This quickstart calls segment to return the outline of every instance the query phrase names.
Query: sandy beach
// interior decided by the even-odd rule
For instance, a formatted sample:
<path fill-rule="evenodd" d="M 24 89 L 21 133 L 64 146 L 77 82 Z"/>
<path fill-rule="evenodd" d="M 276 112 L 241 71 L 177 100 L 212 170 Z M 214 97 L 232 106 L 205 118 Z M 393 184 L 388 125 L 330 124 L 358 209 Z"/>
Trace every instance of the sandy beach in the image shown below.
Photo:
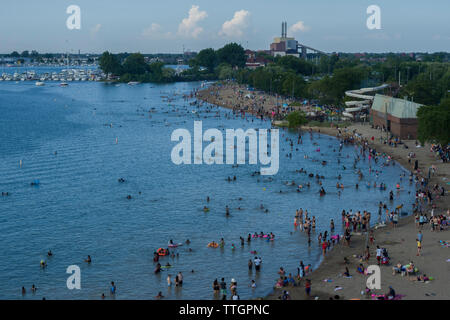
<path fill-rule="evenodd" d="M 352 236 L 350 246 L 346 246 L 341 242 L 328 251 L 318 269 L 309 274 L 304 278 L 311 279 L 311 296 L 305 296 L 304 279 L 296 286 L 277 289 L 265 299 L 278 299 L 284 290 L 288 291 L 291 299 L 328 299 L 337 295 L 339 299 L 375 299 L 361 294 L 366 288 L 367 276 L 355 272 L 360 263 L 365 267 L 376 264 L 376 245 L 388 249 L 391 264 L 381 266 L 381 290 L 371 290 L 376 295 L 387 293 L 391 285 L 402 299 L 450 299 L 450 252 L 448 246 L 442 246 L 439 241 L 450 241 L 448 230 L 440 231 L 432 231 L 428 223 L 423 226 L 422 254 L 418 257 L 416 238 L 419 230 L 415 223 L 414 215 L 400 219 L 396 229 L 389 225 L 374 230 L 374 242 L 370 246 L 370 260 L 361 262 L 358 257 L 364 254 L 366 242 L 366 234 Z M 449 166 L 430 151 L 431 144 L 416 147 L 416 140 L 403 140 L 404 144 L 393 147 L 384 143 L 386 132 L 371 128 L 370 124 L 354 124 L 346 128 L 340 128 L 343 135 L 355 135 L 360 139 L 366 139 L 370 147 L 387 154 L 409 171 L 413 171 L 414 161 L 418 160 L 419 172 L 414 172 L 419 178 L 428 176 L 428 170 L 434 165 L 435 173 L 430 176 L 428 186 L 438 185 L 445 188 L 445 196 L 441 197 L 435 194 L 433 202 L 435 206 L 434 215 L 447 214 L 450 207 L 450 201 L 448 196 Z M 290 103 L 267 94 L 253 93 L 251 99 L 245 97 L 249 92 L 242 86 L 227 85 L 222 87 L 214 86 L 196 94 L 199 99 L 224 107 L 252 112 L 267 113 L 283 103 Z M 399 274 L 393 275 L 392 267 L 399 263 L 405 265 L 412 261 L 419 270 L 418 275 L 433 277 L 432 281 L 422 282 L 416 281 L 418 276 L 403 276 Z M 336 127 L 305 127 L 304 130 L 311 130 L 336 137 L 340 133 Z M 424 212 L 430 217 L 431 206 L 425 205 Z M 341 275 L 348 267 L 351 277 L 347 278 Z M 416 153 L 410 164 L 407 155 L 411 152 Z M 376 213 L 372 213 L 373 220 L 379 217 Z M 412 208 L 402 209 L 411 214 Z M 294 270 L 286 270 L 290 272 L 294 274 Z M 347 257 L 347 263 L 343 260 Z"/>
<path fill-rule="evenodd" d="M 215 84 L 197 93 L 197 98 L 206 102 L 217 105 L 222 107 L 245 111 L 250 113 L 254 113 L 258 112 L 267 113 L 284 104 L 288 104 L 292 102 L 290 99 L 284 98 L 278 96 L 260 92 L 248 91 L 246 86 L 227 83 L 220 86 Z"/>

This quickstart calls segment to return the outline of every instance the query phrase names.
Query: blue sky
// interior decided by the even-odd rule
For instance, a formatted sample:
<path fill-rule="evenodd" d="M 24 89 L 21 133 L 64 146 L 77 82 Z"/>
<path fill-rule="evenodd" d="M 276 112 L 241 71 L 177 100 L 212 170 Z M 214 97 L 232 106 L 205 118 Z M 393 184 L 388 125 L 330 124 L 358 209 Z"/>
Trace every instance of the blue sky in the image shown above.
<path fill-rule="evenodd" d="M 2 2 L 0 6 L 0 53 L 35 49 L 41 52 L 78 52 L 100 52 L 107 50 L 114 52 L 141 52 L 145 53 L 182 52 L 183 47 L 196 51 L 208 47 L 218 48 L 231 41 L 235 41 L 250 49 L 267 49 L 275 36 L 281 34 L 281 21 L 288 21 L 289 34 L 304 44 L 328 52 L 404 52 L 419 51 L 423 52 L 450 51 L 450 0 L 435 0 L 429 1 L 408 0 L 236 0 L 129 0 L 125 1 L 107 0 L 23 0 Z M 66 8 L 70 5 L 78 5 L 81 10 L 81 30 L 69 30 L 66 26 L 67 15 Z M 366 26 L 367 15 L 366 8 L 370 5 L 378 5 L 381 10 L 381 30 L 369 30 Z"/>

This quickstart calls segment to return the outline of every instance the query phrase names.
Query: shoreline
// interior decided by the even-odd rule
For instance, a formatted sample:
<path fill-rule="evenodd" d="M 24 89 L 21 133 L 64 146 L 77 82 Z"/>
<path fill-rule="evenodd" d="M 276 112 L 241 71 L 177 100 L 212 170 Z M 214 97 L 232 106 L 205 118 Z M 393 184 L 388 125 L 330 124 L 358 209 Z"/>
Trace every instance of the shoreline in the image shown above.
<path fill-rule="evenodd" d="M 365 267 L 376 263 L 374 248 L 378 245 L 387 249 L 391 260 L 389 266 L 381 266 L 381 290 L 372 290 L 372 293 L 379 295 L 386 293 L 391 285 L 403 299 L 450 299 L 450 292 L 447 285 L 450 281 L 450 255 L 439 244 L 440 240 L 448 241 L 448 230 L 431 232 L 427 223 L 422 231 L 424 236 L 423 245 L 423 252 L 420 256 L 416 256 L 416 235 L 418 231 L 411 208 L 406 208 L 408 216 L 400 218 L 396 230 L 389 225 L 376 229 L 372 227 L 374 238 L 374 243 L 370 245 L 370 261 L 362 261 L 354 256 L 363 255 L 365 247 L 366 234 L 352 236 L 351 244 L 347 247 L 340 243 L 333 246 L 320 261 L 318 268 L 305 277 L 311 280 L 312 285 L 310 297 L 306 296 L 303 285 L 304 280 L 300 281 L 299 285 L 292 287 L 274 288 L 263 299 L 271 300 L 280 298 L 284 290 L 289 292 L 291 299 L 298 300 L 321 299 L 333 299 L 337 294 L 339 299 L 371 299 L 360 294 L 366 287 L 367 276 L 356 273 L 356 268 L 361 262 Z M 347 135 L 352 135 L 356 133 L 367 140 L 369 147 L 389 156 L 405 170 L 416 175 L 420 178 L 427 173 L 427 169 L 433 164 L 438 172 L 429 178 L 428 186 L 438 184 L 444 187 L 446 195 L 433 201 L 436 206 L 435 214 L 444 214 L 450 207 L 447 184 L 449 173 L 448 165 L 439 161 L 429 152 L 431 145 L 427 143 L 422 148 L 414 148 L 415 140 L 403 141 L 408 149 L 401 145 L 393 147 L 382 142 L 386 134 L 370 127 L 370 124 L 354 124 L 340 131 Z M 207 88 L 197 92 L 197 98 L 220 107 L 248 112 L 254 114 L 249 106 L 244 104 L 242 109 L 242 97 L 234 100 L 230 96 L 230 88 L 221 89 L 216 86 L 212 88 Z M 399 262 L 404 265 L 413 260 L 420 273 L 435 278 L 427 283 L 413 281 L 415 277 L 404 277 L 392 274 L 392 267 Z M 306 126 L 301 129 L 311 130 L 318 133 L 339 138 L 338 127 L 310 127 Z M 412 165 L 415 161 L 408 162 L 407 157 L 408 152 L 414 152 L 418 161 L 419 172 L 414 172 Z M 340 276 L 345 270 L 345 266 L 349 268 L 351 280 Z M 263 112 L 267 113 L 268 109 L 277 107 L 271 104 L 262 106 Z M 429 216 L 430 210 L 429 206 L 424 206 L 424 212 Z M 344 263 L 344 257 L 348 258 L 348 264 Z M 215 89 L 215 98 L 211 95 Z M 331 279 L 331 281 L 324 282 L 324 279 Z M 376 214 L 372 212 L 372 217 L 375 218 Z M 263 94 L 265 101 L 267 95 Z M 232 87 L 235 92 L 237 87 Z"/>
<path fill-rule="evenodd" d="M 305 300 L 320 299 L 333 299 L 338 294 L 340 299 L 366 299 L 361 293 L 365 288 L 366 276 L 356 273 L 356 268 L 361 262 L 366 268 L 368 263 L 354 257 L 356 255 L 363 255 L 365 244 L 365 233 L 358 236 L 352 236 L 351 247 L 344 247 L 341 243 L 333 247 L 322 260 L 318 268 L 306 277 L 312 281 L 311 297 L 306 297 L 303 286 L 297 287 L 288 287 L 280 289 L 275 288 L 264 298 L 270 300 L 279 299 L 284 290 L 288 291 L 293 299 Z M 376 264 L 374 257 L 373 246 L 379 245 L 387 248 L 391 258 L 390 266 L 381 266 L 381 278 L 387 278 L 390 282 L 381 286 L 381 290 L 371 290 L 376 294 L 385 294 L 389 289 L 389 285 L 393 286 L 397 293 L 403 295 L 403 299 L 450 299 L 450 295 L 445 284 L 450 282 L 449 265 L 445 265 L 444 259 L 441 259 L 440 268 L 442 277 L 439 283 L 434 280 L 426 284 L 416 283 L 423 286 L 431 286 L 418 289 L 428 289 L 429 293 L 418 291 L 414 288 L 408 288 L 408 294 L 405 295 L 400 280 L 404 280 L 405 284 L 411 282 L 398 275 L 392 277 L 392 266 L 402 259 L 403 265 L 408 262 L 402 257 L 392 255 L 391 252 L 405 253 L 398 249 L 398 245 L 405 245 L 404 237 L 400 242 L 393 240 L 392 226 L 386 225 L 386 227 L 378 228 L 372 228 L 375 240 L 371 250 L 370 264 Z M 397 228 L 403 229 L 400 237 L 413 236 L 410 244 L 410 252 L 415 252 L 415 236 L 417 232 L 414 215 L 410 213 L 405 217 L 400 217 Z M 372 142 L 371 147 L 388 155 L 408 172 L 413 172 L 407 168 L 411 166 L 406 159 L 399 157 L 392 157 L 392 147 Z M 337 128 L 311 127 L 304 127 L 320 134 L 337 137 Z M 430 234 L 428 224 L 423 230 L 426 246 L 430 243 L 426 238 L 432 238 L 437 249 L 439 249 L 436 235 L 447 231 Z M 449 208 L 449 197 L 443 197 L 434 202 L 444 211 Z M 352 279 L 347 279 L 339 275 L 344 272 L 345 266 L 349 268 Z M 419 271 L 429 262 L 434 261 L 433 255 L 428 255 Z M 438 182 L 438 175 L 430 179 L 429 184 L 434 184 Z M 409 259 L 414 261 L 421 258 L 409 253 Z M 356 129 L 362 125 L 355 124 L 348 129 Z M 344 264 L 344 256 L 350 260 L 349 264 Z M 348 283 L 353 280 L 358 282 L 356 286 Z M 334 292 L 336 286 L 344 288 Z M 323 279 L 332 279 L 332 282 L 324 282 Z M 439 295 L 430 291 L 439 291 Z M 449 251 L 446 260 L 450 257 Z M 430 145 L 426 144 L 424 150 Z M 447 240 L 444 235 L 442 240 Z M 433 268 L 436 273 L 438 268 Z M 434 255 L 441 257 L 439 253 Z"/>

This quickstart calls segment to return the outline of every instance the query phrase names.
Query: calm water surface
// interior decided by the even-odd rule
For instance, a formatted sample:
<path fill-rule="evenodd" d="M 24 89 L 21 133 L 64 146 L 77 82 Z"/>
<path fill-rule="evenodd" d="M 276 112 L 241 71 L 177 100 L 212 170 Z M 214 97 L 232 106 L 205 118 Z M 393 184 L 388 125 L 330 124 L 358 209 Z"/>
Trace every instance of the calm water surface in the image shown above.
<path fill-rule="evenodd" d="M 118 288 L 117 299 L 152 299 L 160 290 L 169 299 L 213 299 L 212 283 L 215 278 L 236 279 L 241 299 L 257 297 L 269 293 L 277 277 L 279 266 L 295 274 L 299 259 L 316 266 L 320 260 L 320 250 L 314 233 L 312 246 L 308 248 L 306 234 L 294 230 L 293 221 L 295 210 L 302 207 L 317 218 L 317 232 L 328 229 L 331 217 L 336 221 L 337 231 L 341 230 L 340 217 L 341 209 L 370 210 L 376 218 L 378 201 L 387 201 L 389 190 L 394 188 L 403 170 L 400 166 L 372 167 L 382 171 L 378 177 L 368 173 L 368 160 L 357 163 L 365 175 L 358 191 L 354 187 L 358 179 L 352 166 L 357 150 L 352 146 L 346 146 L 338 156 L 339 140 L 315 134 L 313 140 L 305 133 L 302 145 L 294 146 L 292 159 L 285 156 L 291 150 L 285 137 L 297 138 L 296 133 L 280 132 L 280 171 L 274 178 L 251 176 L 252 172 L 259 170 L 259 165 L 242 165 L 237 168 L 227 165 L 173 165 L 170 156 L 174 143 L 170 141 L 172 130 L 185 128 L 193 132 L 194 120 L 203 120 L 203 130 L 210 128 L 270 128 L 270 123 L 256 119 L 224 118 L 230 110 L 214 108 L 212 112 L 207 112 L 207 106 L 196 108 L 183 99 L 182 94 L 199 87 L 199 83 L 182 83 L 163 85 L 116 86 L 99 83 L 71 83 L 66 89 L 50 83 L 43 87 L 36 87 L 33 82 L 2 82 L 0 86 L 0 191 L 10 192 L 12 196 L 0 198 L 0 299 L 22 299 L 20 287 L 30 288 L 33 283 L 39 288 L 35 295 L 28 293 L 26 299 L 98 299 L 104 292 L 108 297 L 109 282 L 114 280 Z M 169 239 L 180 242 L 190 239 L 192 243 L 178 248 L 179 258 L 162 257 L 162 264 L 169 262 L 175 267 L 154 276 L 153 251 L 166 246 Z M 75 263 L 81 267 L 81 290 L 68 290 L 66 286 L 66 267 Z M 271 243 L 258 238 L 241 248 L 238 237 L 261 231 L 275 234 L 277 239 Z M 301 168 L 325 176 L 323 184 L 328 194 L 319 198 L 316 180 L 294 171 Z M 414 198 L 412 187 L 405 184 L 393 205 L 404 203 L 408 210 Z M 255 249 L 264 262 L 260 274 L 248 273 L 247 263 Z M 166 279 L 168 272 L 173 278 L 180 270 L 184 276 L 183 288 L 167 288 Z M 284 182 L 293 180 L 299 185 L 311 181 L 311 188 L 298 193 Z M 365 187 L 368 181 L 384 182 L 389 186 L 387 192 Z M 207 243 L 224 237 L 226 245 L 223 249 L 207 249 Z M 339 197 L 335 187 L 338 173 L 347 187 Z M 211 199 L 208 213 L 202 212 L 208 195 Z M 47 260 L 49 266 L 43 270 L 38 266 L 41 259 Z M 93 258 L 91 266 L 82 262 L 88 254 Z M 225 218 L 225 205 L 231 207 L 231 217 Z M 257 288 L 252 290 L 249 286 L 252 278 L 256 280 Z M 235 175 L 238 181 L 228 183 L 225 178 Z M 33 187 L 29 184 L 38 178 L 40 187 Z M 55 255 L 48 259 L 45 254 L 50 248 Z M 261 203 L 269 209 L 268 214 L 260 210 Z M 321 166 L 321 160 L 329 161 L 327 166 Z M 169 96 L 175 100 L 168 102 L 163 96 Z M 127 183 L 117 183 L 122 176 Z"/>

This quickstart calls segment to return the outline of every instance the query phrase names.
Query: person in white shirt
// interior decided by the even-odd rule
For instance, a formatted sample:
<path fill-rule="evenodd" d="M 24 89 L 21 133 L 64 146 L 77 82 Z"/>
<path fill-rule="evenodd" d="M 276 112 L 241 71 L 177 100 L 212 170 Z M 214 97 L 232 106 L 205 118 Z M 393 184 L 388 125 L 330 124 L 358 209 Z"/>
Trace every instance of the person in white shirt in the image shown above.
<path fill-rule="evenodd" d="M 379 265 L 380 265 L 382 256 L 382 249 L 378 246 L 377 245 L 376 254 L 376 258 Z"/>
<path fill-rule="evenodd" d="M 260 270 L 260 266 L 262 261 L 261 258 L 255 257 L 254 262 L 255 267 L 255 271 L 259 271 Z"/>

